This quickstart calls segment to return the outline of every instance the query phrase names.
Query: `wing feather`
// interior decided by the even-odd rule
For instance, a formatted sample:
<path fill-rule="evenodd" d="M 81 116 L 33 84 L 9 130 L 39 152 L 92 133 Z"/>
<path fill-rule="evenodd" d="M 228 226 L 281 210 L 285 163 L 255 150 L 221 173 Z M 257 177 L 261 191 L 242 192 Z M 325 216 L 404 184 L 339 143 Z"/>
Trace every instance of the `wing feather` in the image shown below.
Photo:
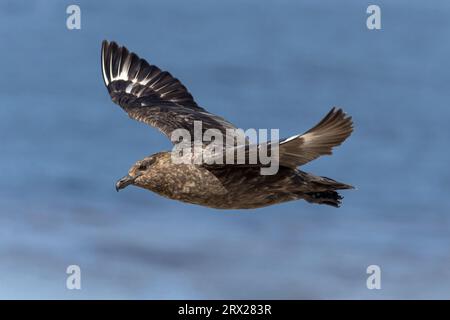
<path fill-rule="evenodd" d="M 333 108 L 318 124 L 303 134 L 296 135 L 289 138 L 278 141 L 278 152 L 279 156 L 278 163 L 281 166 L 293 168 L 303 165 L 323 155 L 331 155 L 333 147 L 340 145 L 353 131 L 353 126 L 352 119 L 341 109 Z M 255 166 L 263 166 L 260 160 L 259 149 L 264 148 L 267 152 L 272 153 L 274 149 L 274 145 L 270 142 L 262 142 L 264 143 L 249 145 L 243 145 L 232 148 L 224 149 L 223 152 L 207 160 L 217 166 L 224 166 L 227 154 L 236 154 L 240 151 L 244 153 L 244 166 L 248 166 L 251 158 L 251 152 L 256 152 L 256 163 L 252 164 Z M 232 163 L 232 165 L 240 165 L 237 163 Z"/>
<path fill-rule="evenodd" d="M 345 139 L 349 137 L 353 130 L 352 118 L 345 113 L 342 109 L 333 108 L 319 123 L 312 128 L 301 135 L 297 135 L 279 142 L 280 164 L 282 165 L 294 168 L 305 164 L 317 158 L 322 155 L 331 155 L 333 147 L 340 145 Z"/>
<path fill-rule="evenodd" d="M 101 55 L 102 73 L 104 82 L 113 101 L 121 106 L 131 118 L 148 124 L 157 128 L 170 138 L 172 131 L 179 128 L 187 129 L 193 138 L 194 121 L 201 121 L 203 131 L 214 128 L 219 130 L 226 136 L 226 129 L 235 129 L 234 125 L 221 117 L 210 113 L 203 108 L 197 105 L 192 96 L 185 86 L 168 72 L 160 70 L 157 66 L 152 65 L 134 53 L 114 42 L 103 41 Z"/>

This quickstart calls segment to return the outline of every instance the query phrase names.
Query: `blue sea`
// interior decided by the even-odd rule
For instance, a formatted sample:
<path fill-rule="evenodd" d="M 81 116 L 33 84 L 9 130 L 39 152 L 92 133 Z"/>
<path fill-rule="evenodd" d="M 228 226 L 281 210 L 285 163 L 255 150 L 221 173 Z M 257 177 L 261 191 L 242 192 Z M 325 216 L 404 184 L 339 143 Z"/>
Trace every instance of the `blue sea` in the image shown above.
<path fill-rule="evenodd" d="M 4 0 L 0 2 L 0 256 L 0 298 L 113 299 L 393 299 L 450 299 L 450 1 L 375 1 L 381 8 L 381 30 L 368 30 L 366 8 L 373 3 L 366 1 L 207 0 L 177 1 L 47 1 Z M 340 106 L 354 118 L 355 132 L 331 157 L 322 157 L 301 169 L 357 186 L 357 190 L 343 191 L 344 199 L 340 209 L 297 201 L 255 210 L 221 211 L 173 201 L 132 186 L 116 194 L 114 184 L 137 159 L 172 147 L 169 141 L 155 129 L 134 121 L 111 101 L 101 77 L 100 50 L 102 39 L 114 40 L 181 79 L 200 105 L 243 128 L 279 128 L 281 137 L 304 132 L 318 122 L 333 106 Z M 81 9 L 81 30 L 68 30 L 66 7 L 76 3 Z M 78 265 L 81 270 L 81 290 L 66 289 L 67 266 Z M 367 266 L 378 265 L 381 271 L 381 289 L 367 289 Z"/>

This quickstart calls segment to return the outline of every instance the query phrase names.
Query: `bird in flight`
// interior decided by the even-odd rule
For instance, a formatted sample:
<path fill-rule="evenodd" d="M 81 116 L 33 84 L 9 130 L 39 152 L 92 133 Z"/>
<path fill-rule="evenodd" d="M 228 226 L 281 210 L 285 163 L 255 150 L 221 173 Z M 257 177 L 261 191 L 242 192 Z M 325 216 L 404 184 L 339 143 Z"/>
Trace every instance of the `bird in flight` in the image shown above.
<path fill-rule="evenodd" d="M 248 209 L 262 207 L 293 200 L 303 199 L 311 203 L 324 204 L 336 207 L 340 206 L 342 198 L 336 190 L 353 189 L 351 185 L 301 171 L 297 168 L 323 155 L 331 155 L 333 147 L 340 145 L 353 131 L 352 119 L 341 109 L 333 108 L 319 123 L 304 133 L 278 141 L 278 171 L 271 175 L 262 175 L 260 170 L 263 165 L 260 161 L 245 165 L 235 164 L 177 163 L 172 161 L 171 152 L 160 152 L 146 157 L 132 165 L 127 174 L 116 183 L 116 191 L 132 185 L 147 189 L 167 198 L 204 206 L 221 209 Z M 168 72 L 160 69 L 114 42 L 102 41 L 101 62 L 103 79 L 112 100 L 119 105 L 131 118 L 157 128 L 170 139 L 173 130 L 182 129 L 194 134 L 194 122 L 201 122 L 203 132 L 209 129 L 217 130 L 226 136 L 229 129 L 237 129 L 234 125 L 221 117 L 213 114 L 198 105 L 185 86 Z"/>

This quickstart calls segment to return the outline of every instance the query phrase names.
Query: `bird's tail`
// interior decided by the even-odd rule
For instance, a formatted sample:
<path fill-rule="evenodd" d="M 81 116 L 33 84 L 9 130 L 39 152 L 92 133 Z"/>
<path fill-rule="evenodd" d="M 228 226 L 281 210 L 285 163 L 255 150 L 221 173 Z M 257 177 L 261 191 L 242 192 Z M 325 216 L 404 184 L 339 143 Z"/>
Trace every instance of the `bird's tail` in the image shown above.
<path fill-rule="evenodd" d="M 350 185 L 336 181 L 332 179 L 325 177 L 320 177 L 312 175 L 308 175 L 310 179 L 308 185 L 312 191 L 304 193 L 304 197 L 306 201 L 313 203 L 331 205 L 329 206 L 339 207 L 343 198 L 336 190 L 350 189 L 354 189 L 354 187 Z"/>

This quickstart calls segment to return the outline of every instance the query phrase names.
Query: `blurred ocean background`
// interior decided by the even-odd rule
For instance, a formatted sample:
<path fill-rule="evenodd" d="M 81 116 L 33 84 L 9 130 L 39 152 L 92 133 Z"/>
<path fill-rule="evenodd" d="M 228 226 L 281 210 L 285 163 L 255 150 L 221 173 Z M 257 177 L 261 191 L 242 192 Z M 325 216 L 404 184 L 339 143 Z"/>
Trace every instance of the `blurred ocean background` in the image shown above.
<path fill-rule="evenodd" d="M 141 299 L 302 298 L 337 299 L 450 298 L 450 1 L 375 1 L 382 9 L 382 31 L 369 31 L 366 27 L 368 1 L 287 1 L 283 0 L 171 1 L 44 1 L 4 0 L 0 2 L 1 73 L 0 96 L 0 298 L 54 298 L 59 299 L 120 298 Z M 220 211 L 168 200 L 139 188 L 128 188 L 117 194 L 113 185 L 136 160 L 172 146 L 158 131 L 131 120 L 109 97 L 101 78 L 100 49 L 102 39 L 114 40 L 179 78 L 189 88 L 199 104 L 243 128 L 280 128 L 281 137 L 304 132 L 322 118 L 332 106 L 341 106 L 354 118 L 355 132 L 334 154 L 307 165 L 302 169 L 357 186 L 358 190 L 343 192 L 345 198 L 340 209 L 298 201 L 256 210 Z M 81 266 L 82 290 L 66 290 L 66 267 L 72 264 Z M 366 289 L 366 267 L 379 264 L 382 271 L 382 290 Z M 81 6 L 81 30 L 66 29 L 66 7 L 72 3 Z"/>

